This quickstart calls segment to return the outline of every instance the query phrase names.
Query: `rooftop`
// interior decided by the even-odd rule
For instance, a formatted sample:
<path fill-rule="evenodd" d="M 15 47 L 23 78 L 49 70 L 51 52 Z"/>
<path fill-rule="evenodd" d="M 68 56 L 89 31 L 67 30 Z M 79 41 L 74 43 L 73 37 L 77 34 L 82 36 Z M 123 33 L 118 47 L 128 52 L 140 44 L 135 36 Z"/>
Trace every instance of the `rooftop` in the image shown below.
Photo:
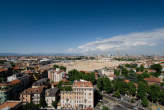
<path fill-rule="evenodd" d="M 93 87 L 93 85 L 91 81 L 85 81 L 83 80 L 77 81 L 78 80 L 74 81 L 73 86 L 74 87 Z"/>
<path fill-rule="evenodd" d="M 0 88 L 2 86 L 6 86 L 18 84 L 22 81 L 19 80 L 17 79 L 10 82 L 6 83 L 0 83 Z"/>
<path fill-rule="evenodd" d="M 150 82 L 160 83 L 160 81 L 161 83 L 160 78 L 152 77 L 148 78 L 144 78 L 145 81 Z"/>
<path fill-rule="evenodd" d="M 1 67 L 0 72 L 8 71 L 8 69 L 4 69 L 2 68 Z"/>
<path fill-rule="evenodd" d="M 22 103 L 19 101 L 8 101 L 6 102 L 1 105 L 0 106 L 0 110 L 7 108 L 14 108 L 20 104 Z"/>
<path fill-rule="evenodd" d="M 41 87 L 35 88 L 29 88 L 23 91 L 22 94 L 41 94 L 44 88 L 42 85 Z"/>

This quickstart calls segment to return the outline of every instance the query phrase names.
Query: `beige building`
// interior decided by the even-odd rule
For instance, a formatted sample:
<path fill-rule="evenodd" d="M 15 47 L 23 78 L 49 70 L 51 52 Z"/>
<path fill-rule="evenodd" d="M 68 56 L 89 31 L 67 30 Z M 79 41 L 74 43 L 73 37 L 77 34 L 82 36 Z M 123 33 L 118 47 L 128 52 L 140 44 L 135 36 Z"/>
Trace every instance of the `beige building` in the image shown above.
<path fill-rule="evenodd" d="M 73 87 L 73 91 L 62 91 L 61 94 L 61 106 L 63 109 L 66 108 L 75 109 L 79 109 L 94 108 L 94 93 L 93 84 L 89 81 L 79 80 L 81 81 L 74 81 L 73 85 L 72 89 Z"/>
<path fill-rule="evenodd" d="M 44 87 L 40 87 L 38 88 L 29 88 L 23 91 L 20 95 L 20 99 L 22 103 L 29 103 L 33 102 L 35 104 L 39 104 L 41 96 L 42 97 L 44 93 Z"/>
<path fill-rule="evenodd" d="M 48 77 L 50 80 L 50 82 L 61 82 L 59 81 L 63 80 L 63 78 L 64 78 L 66 73 L 62 70 L 61 70 L 58 68 L 55 69 L 57 70 L 52 69 L 48 71 Z"/>

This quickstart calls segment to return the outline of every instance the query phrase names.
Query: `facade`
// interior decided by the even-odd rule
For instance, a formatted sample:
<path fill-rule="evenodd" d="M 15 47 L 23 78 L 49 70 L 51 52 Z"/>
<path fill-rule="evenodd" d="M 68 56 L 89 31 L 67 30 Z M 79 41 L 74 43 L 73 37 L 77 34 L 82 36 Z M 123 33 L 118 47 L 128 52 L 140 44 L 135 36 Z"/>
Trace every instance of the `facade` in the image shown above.
<path fill-rule="evenodd" d="M 106 75 L 107 76 L 115 74 L 114 73 L 114 69 L 110 68 L 105 69 L 105 68 L 101 70 L 102 75 Z"/>
<path fill-rule="evenodd" d="M 89 81 L 79 80 L 81 81 L 74 81 L 73 85 L 72 89 L 73 87 L 73 91 L 62 91 L 61 94 L 61 107 L 64 109 L 68 108 L 73 109 L 85 109 L 89 107 L 90 108 L 94 108 L 94 91 L 93 84 Z"/>
<path fill-rule="evenodd" d="M 48 77 L 50 80 L 50 82 L 61 82 L 59 81 L 63 80 L 63 78 L 64 78 L 66 73 L 62 70 L 61 70 L 58 68 L 55 69 L 57 70 L 52 69 L 48 71 Z"/>
<path fill-rule="evenodd" d="M 23 91 L 20 95 L 20 99 L 22 103 L 29 103 L 33 102 L 35 104 L 39 104 L 40 100 L 44 95 L 44 87 L 40 87 L 38 88 L 29 88 Z"/>
<path fill-rule="evenodd" d="M 52 89 L 47 89 L 45 92 L 45 100 L 47 104 L 48 107 L 52 107 L 52 102 L 56 101 L 59 95 L 59 89 L 57 88 L 50 88 Z"/>

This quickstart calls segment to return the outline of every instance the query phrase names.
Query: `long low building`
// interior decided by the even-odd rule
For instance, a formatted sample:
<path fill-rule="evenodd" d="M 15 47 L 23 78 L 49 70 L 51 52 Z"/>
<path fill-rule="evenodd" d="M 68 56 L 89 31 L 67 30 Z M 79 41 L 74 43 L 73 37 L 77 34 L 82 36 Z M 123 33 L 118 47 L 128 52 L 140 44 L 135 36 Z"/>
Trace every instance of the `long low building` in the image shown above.
<path fill-rule="evenodd" d="M 73 69 L 76 69 L 80 71 L 92 71 L 101 69 L 105 67 L 110 67 L 114 68 L 120 65 L 121 64 L 131 63 L 128 61 L 119 61 L 113 60 L 109 61 L 93 60 L 84 60 L 86 61 L 80 60 L 81 61 L 77 60 L 79 61 L 65 62 L 54 63 L 61 66 L 65 66 L 67 68 L 67 72 Z"/>

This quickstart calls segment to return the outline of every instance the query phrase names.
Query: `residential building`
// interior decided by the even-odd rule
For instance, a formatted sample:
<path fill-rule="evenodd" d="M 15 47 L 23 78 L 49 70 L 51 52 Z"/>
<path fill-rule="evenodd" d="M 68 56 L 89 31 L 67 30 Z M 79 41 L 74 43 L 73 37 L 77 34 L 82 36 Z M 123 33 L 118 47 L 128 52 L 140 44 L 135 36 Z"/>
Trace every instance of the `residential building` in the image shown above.
<path fill-rule="evenodd" d="M 60 68 L 56 68 L 56 70 L 52 69 L 48 71 L 48 77 L 50 80 L 50 82 L 60 82 L 62 79 L 63 81 L 63 79 L 65 76 L 66 72 L 63 72 L 65 71 L 58 69 Z"/>
<path fill-rule="evenodd" d="M 14 74 L 12 75 L 7 77 L 7 82 L 10 82 L 17 79 L 17 78 L 16 74 Z"/>
<path fill-rule="evenodd" d="M 22 103 L 29 103 L 33 102 L 35 104 L 39 104 L 41 98 L 43 97 L 44 99 L 44 87 L 41 87 L 37 88 L 29 88 L 23 91 L 20 95 L 20 99 Z"/>
<path fill-rule="evenodd" d="M 103 75 L 110 76 L 108 75 L 113 75 L 114 73 L 114 69 L 110 68 L 105 68 L 101 70 L 101 74 Z"/>
<path fill-rule="evenodd" d="M 21 86 L 22 90 L 27 88 L 29 86 L 30 80 L 30 75 L 26 74 L 20 74 L 16 73 L 18 74 L 14 74 L 12 75 L 7 77 L 7 82 L 10 82 L 14 80 L 18 80 L 17 79 L 21 81 Z"/>
<path fill-rule="evenodd" d="M 74 81 L 73 85 L 72 87 L 73 91 L 61 91 L 61 107 L 64 109 L 68 108 L 73 109 L 85 109 L 89 107 L 89 108 L 93 108 L 94 106 L 94 91 L 93 84 L 89 81 L 79 80 L 81 81 Z"/>
<path fill-rule="evenodd" d="M 6 83 L 0 83 L 0 104 L 4 103 L 5 101 L 11 99 L 15 99 L 18 95 L 19 91 L 20 93 L 21 87 L 21 81 L 19 80 L 13 80 L 13 81 Z"/>
<path fill-rule="evenodd" d="M 45 100 L 46 102 L 48 107 L 52 107 L 52 102 L 56 101 L 58 99 L 59 93 L 59 89 L 55 87 L 48 89 L 45 91 Z"/>

